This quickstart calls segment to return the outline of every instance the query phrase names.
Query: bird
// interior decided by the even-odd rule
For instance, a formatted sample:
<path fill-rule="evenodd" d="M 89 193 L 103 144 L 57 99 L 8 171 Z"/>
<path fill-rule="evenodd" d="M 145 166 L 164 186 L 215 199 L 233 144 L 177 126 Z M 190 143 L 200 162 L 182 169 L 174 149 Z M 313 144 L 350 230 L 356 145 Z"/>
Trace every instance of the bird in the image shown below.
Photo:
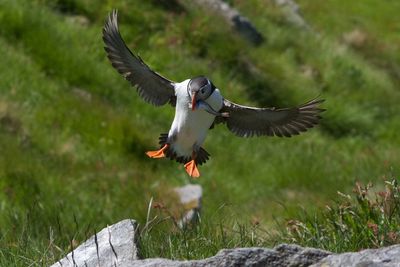
<path fill-rule="evenodd" d="M 203 164 L 209 159 L 210 155 L 202 146 L 209 130 L 219 124 L 225 125 L 235 135 L 241 137 L 267 136 L 290 137 L 304 132 L 318 124 L 321 119 L 321 113 L 326 110 L 320 107 L 324 100 L 317 97 L 299 106 L 288 108 L 276 108 L 272 107 L 262 108 L 253 107 L 237 104 L 223 97 L 220 91 L 211 80 L 204 76 L 195 76 L 180 82 L 171 81 L 153 70 L 138 56 L 132 53 L 121 36 L 118 25 L 118 10 L 113 10 L 106 20 L 103 30 L 104 49 L 112 65 L 131 85 L 137 89 L 139 96 L 149 103 L 158 106 L 168 104 L 175 108 L 175 114 L 169 132 L 160 134 L 159 141 L 160 149 L 146 152 L 147 156 L 151 158 L 169 158 L 183 164 L 188 175 L 193 178 L 200 177 L 198 166 Z"/>

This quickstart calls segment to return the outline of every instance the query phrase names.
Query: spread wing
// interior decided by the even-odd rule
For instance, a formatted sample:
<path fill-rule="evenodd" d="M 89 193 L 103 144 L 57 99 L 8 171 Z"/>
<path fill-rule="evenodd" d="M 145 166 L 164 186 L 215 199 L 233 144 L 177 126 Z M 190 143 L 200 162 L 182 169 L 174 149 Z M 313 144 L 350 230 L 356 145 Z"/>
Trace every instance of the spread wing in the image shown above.
<path fill-rule="evenodd" d="M 105 48 L 107 55 L 113 66 L 127 80 L 134 86 L 136 86 L 139 94 L 144 100 L 154 105 L 159 106 L 168 102 L 174 106 L 176 102 L 174 83 L 153 71 L 142 61 L 140 57 L 135 56 L 127 47 L 119 32 L 117 18 L 118 13 L 115 9 L 109 16 L 103 29 L 103 40 L 105 44 Z"/>
<path fill-rule="evenodd" d="M 274 108 L 261 108 L 249 107 L 236 104 L 228 100 L 224 99 L 223 107 L 220 112 L 227 112 L 230 116 L 226 118 L 218 117 L 217 123 L 225 122 L 229 130 L 238 136 L 243 137 L 248 137 L 265 135 L 269 136 L 290 137 L 293 135 L 297 135 L 315 126 L 321 118 L 319 114 L 325 110 L 319 107 L 324 100 L 322 99 L 314 99 L 298 107 L 278 109 Z"/>

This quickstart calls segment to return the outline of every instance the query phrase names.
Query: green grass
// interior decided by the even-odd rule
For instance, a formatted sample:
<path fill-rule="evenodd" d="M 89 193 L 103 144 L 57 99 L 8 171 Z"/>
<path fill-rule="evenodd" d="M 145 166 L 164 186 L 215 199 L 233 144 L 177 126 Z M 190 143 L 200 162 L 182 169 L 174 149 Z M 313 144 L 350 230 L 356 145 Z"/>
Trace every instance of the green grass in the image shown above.
<path fill-rule="evenodd" d="M 145 226 L 149 200 L 168 203 L 166 189 L 192 182 L 201 184 L 204 190 L 203 211 L 200 224 L 193 229 L 177 230 L 165 211 L 152 210 L 152 216 L 158 216 L 150 230 L 143 231 L 142 254 L 147 257 L 164 257 L 187 259 L 206 257 L 225 247 L 252 246 L 271 246 L 289 237 L 278 226 L 301 215 L 301 209 L 312 215 L 336 197 L 337 190 L 348 194 L 357 180 L 362 182 L 375 181 L 390 174 L 396 176 L 400 155 L 399 92 L 397 17 L 389 15 L 399 6 L 394 0 L 383 5 L 377 0 L 369 0 L 369 6 L 354 2 L 326 1 L 322 3 L 299 1 L 306 19 L 319 34 L 303 32 L 287 23 L 279 9 L 267 0 L 231 1 L 243 14 L 249 17 L 266 38 L 266 43 L 256 48 L 245 42 L 216 16 L 210 16 L 188 4 L 176 10 L 168 9 L 155 1 L 43 0 L 3 0 L 0 6 L 0 103 L 0 266 L 47 266 L 69 251 L 71 243 L 79 243 L 105 226 L 126 218 L 133 218 Z M 156 70 L 171 79 L 178 81 L 200 74 L 208 75 L 228 99 L 239 103 L 262 106 L 283 106 L 300 104 L 318 95 L 326 99 L 324 118 L 321 126 L 301 136 L 289 139 L 269 138 L 239 139 L 221 126 L 211 131 L 204 146 L 212 154 L 212 159 L 200 169 L 202 177 L 194 182 L 188 179 L 181 166 L 169 161 L 147 159 L 143 152 L 156 147 L 159 133 L 168 131 L 174 111 L 169 107 L 156 108 L 144 103 L 107 61 L 101 38 L 101 31 L 105 18 L 114 7 L 120 10 L 121 33 L 130 47 Z M 342 35 L 359 27 L 368 37 L 367 42 L 358 48 L 344 43 Z M 376 245 L 367 242 L 345 247 L 353 250 Z M 296 239 L 301 244 L 315 244 Z"/>
<path fill-rule="evenodd" d="M 315 214 L 311 214 L 305 211 L 300 220 L 292 220 L 287 222 L 287 238 L 289 242 L 294 242 L 306 246 L 313 246 L 336 252 L 355 251 L 365 248 L 376 248 L 389 245 L 398 244 L 400 240 L 399 216 L 400 198 L 400 188 L 398 184 L 398 180 L 395 179 L 387 181 L 385 187 L 380 190 L 373 187 L 372 183 L 365 185 L 358 183 L 354 187 L 352 195 L 342 193 L 338 192 L 339 199 L 332 205 L 327 205 L 325 210 Z M 381 188 L 381 183 L 377 185 Z"/>

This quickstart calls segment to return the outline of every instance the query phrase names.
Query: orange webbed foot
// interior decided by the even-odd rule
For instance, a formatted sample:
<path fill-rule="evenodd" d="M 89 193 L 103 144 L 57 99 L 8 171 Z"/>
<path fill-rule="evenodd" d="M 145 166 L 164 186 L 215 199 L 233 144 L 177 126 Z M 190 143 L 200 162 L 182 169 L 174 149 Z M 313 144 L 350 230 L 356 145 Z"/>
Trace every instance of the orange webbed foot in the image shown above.
<path fill-rule="evenodd" d="M 195 160 L 192 160 L 188 162 L 184 165 L 186 171 L 189 175 L 190 176 L 194 178 L 198 178 L 200 175 L 199 171 L 196 165 Z"/>
<path fill-rule="evenodd" d="M 169 145 L 167 144 L 165 144 L 160 150 L 154 151 L 150 151 L 146 152 L 146 155 L 151 158 L 162 158 L 166 156 L 164 152 L 168 149 Z"/>

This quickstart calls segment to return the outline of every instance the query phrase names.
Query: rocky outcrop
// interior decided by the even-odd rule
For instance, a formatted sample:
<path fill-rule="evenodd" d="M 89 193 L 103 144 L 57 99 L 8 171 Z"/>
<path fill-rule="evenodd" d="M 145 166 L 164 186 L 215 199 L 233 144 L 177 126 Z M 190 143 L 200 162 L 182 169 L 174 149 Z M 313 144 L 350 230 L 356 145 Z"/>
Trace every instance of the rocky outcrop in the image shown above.
<path fill-rule="evenodd" d="M 151 267 L 162 266 L 171 267 L 175 266 L 184 267 L 194 267 L 217 266 L 227 267 L 231 266 L 294 267 L 304 267 L 308 266 L 319 267 L 337 267 L 341 266 L 356 267 L 375 267 L 379 266 L 388 267 L 400 266 L 400 245 L 383 248 L 352 253 L 334 254 L 330 252 L 318 249 L 310 248 L 305 248 L 295 245 L 282 244 L 272 249 L 255 247 L 249 248 L 223 249 L 214 256 L 205 259 L 186 261 L 176 261 L 162 258 L 142 259 L 138 259 L 138 245 L 136 240 L 137 226 L 136 221 L 127 219 L 108 227 L 102 230 L 78 247 L 64 258 L 50 267 L 112 267 Z"/>

